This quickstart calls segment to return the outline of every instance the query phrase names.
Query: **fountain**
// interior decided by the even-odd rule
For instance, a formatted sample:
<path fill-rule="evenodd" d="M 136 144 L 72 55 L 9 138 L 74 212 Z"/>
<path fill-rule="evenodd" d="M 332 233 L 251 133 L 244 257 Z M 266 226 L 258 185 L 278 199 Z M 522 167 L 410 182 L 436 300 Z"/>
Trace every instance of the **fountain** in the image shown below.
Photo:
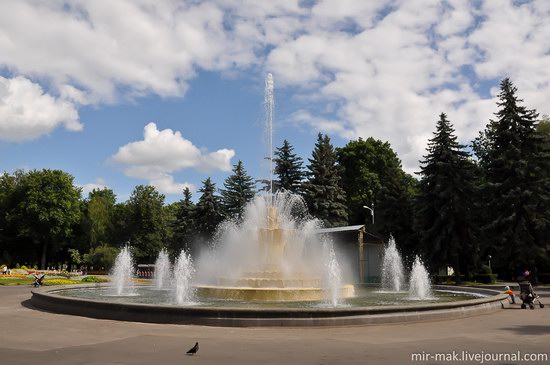
<path fill-rule="evenodd" d="M 391 235 L 388 244 L 385 248 L 383 257 L 382 270 L 382 283 L 381 281 L 382 290 L 398 292 L 404 289 L 404 270 L 401 255 L 397 249 L 395 239 Z"/>
<path fill-rule="evenodd" d="M 111 275 L 116 295 L 121 296 L 134 295 L 134 285 L 133 281 L 134 277 L 134 264 L 132 256 L 129 247 L 125 246 L 117 256 L 115 262 Z"/>
<path fill-rule="evenodd" d="M 409 298 L 413 300 L 426 300 L 434 298 L 431 288 L 431 284 L 428 273 L 421 260 L 418 255 L 416 256 L 411 271 L 409 283 Z"/>
<path fill-rule="evenodd" d="M 200 297 L 253 301 L 311 301 L 326 300 L 336 304 L 338 298 L 352 297 L 354 292 L 353 285 L 341 285 L 341 273 L 332 248 L 322 249 L 328 243 L 320 243 L 314 232 L 317 222 L 313 220 L 298 221 L 290 214 L 294 211 L 305 211 L 305 205 L 299 196 L 287 193 L 278 193 L 263 197 L 257 197 L 246 207 L 243 224 L 238 225 L 227 222 L 215 250 L 198 262 L 197 274 L 200 284 L 194 285 Z"/>
<path fill-rule="evenodd" d="M 169 288 L 171 283 L 171 266 L 168 254 L 164 247 L 159 254 L 157 259 L 155 263 L 155 267 L 153 285 L 155 288 L 160 290 Z"/>
<path fill-rule="evenodd" d="M 506 295 L 484 289 L 438 287 L 437 296 L 430 293 L 427 273 L 417 257 L 411 274 L 410 295 L 404 292 L 403 265 L 393 237 L 389 242 L 384 255 L 382 273 L 382 292 L 360 285 L 346 284 L 342 273 L 344 266 L 339 262 L 332 242 L 316 234 L 319 225 L 317 220 L 307 218 L 305 204 L 299 196 L 286 193 L 273 193 L 272 177 L 273 173 L 272 129 L 274 100 L 273 95 L 273 78 L 270 73 L 266 80 L 265 101 L 270 153 L 270 193 L 265 196 L 258 196 L 247 205 L 242 223 L 228 221 L 222 224 L 212 248 L 206 249 L 192 261 L 188 253 L 180 252 L 170 277 L 170 265 L 166 251 L 161 251 L 156 263 L 155 285 L 133 285 L 133 261 L 128 247 L 123 248 L 116 261 L 112 276 L 112 285 L 96 285 L 33 289 L 32 303 L 35 307 L 56 312 L 102 318 L 149 322 L 233 326 L 337 326 L 420 320 L 424 311 L 427 319 L 460 317 L 498 310 Z M 485 297 L 476 299 L 473 293 Z M 423 299 L 421 304 L 411 299 Z"/>

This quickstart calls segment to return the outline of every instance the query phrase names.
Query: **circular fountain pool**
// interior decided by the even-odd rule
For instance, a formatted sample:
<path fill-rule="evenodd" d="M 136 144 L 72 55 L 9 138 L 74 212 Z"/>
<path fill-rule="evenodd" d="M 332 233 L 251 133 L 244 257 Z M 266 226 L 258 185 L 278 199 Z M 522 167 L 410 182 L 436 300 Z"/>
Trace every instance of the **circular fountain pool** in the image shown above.
<path fill-rule="evenodd" d="M 356 297 L 344 299 L 337 307 L 324 301 L 286 302 L 243 302 L 227 300 L 203 300 L 199 298 L 197 302 L 184 305 L 173 305 L 171 293 L 144 286 L 136 288 L 138 295 L 128 296 L 113 296 L 109 287 L 95 285 L 89 286 L 46 287 L 33 290 L 32 304 L 37 307 L 55 312 L 98 318 L 146 322 L 159 323 L 192 324 L 222 326 L 329 326 L 358 325 L 455 318 L 490 312 L 500 309 L 507 296 L 494 291 L 485 289 L 435 286 L 435 298 L 421 301 L 408 299 L 408 293 L 386 293 L 368 288 L 356 288 Z"/>

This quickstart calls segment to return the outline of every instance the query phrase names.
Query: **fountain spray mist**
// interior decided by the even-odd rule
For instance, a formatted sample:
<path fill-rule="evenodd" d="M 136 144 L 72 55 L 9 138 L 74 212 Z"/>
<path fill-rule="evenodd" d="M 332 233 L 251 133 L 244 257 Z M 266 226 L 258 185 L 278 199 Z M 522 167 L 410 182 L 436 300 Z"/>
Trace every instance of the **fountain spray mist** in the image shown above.
<path fill-rule="evenodd" d="M 134 295 L 134 285 L 133 281 L 134 277 L 134 262 L 129 247 L 125 246 L 120 252 L 117 256 L 115 262 L 111 275 L 115 290 L 116 295 Z"/>
<path fill-rule="evenodd" d="M 403 290 L 404 285 L 404 270 L 401 255 L 397 249 L 395 239 L 391 235 L 388 244 L 384 250 L 382 269 L 382 288 L 383 290 L 399 292 L 399 291 Z"/>
<path fill-rule="evenodd" d="M 168 255 L 167 251 L 164 247 L 159 254 L 156 260 L 155 265 L 154 279 L 153 286 L 157 289 L 165 289 L 169 287 L 171 279 L 171 266 Z"/>
<path fill-rule="evenodd" d="M 418 255 L 416 256 L 411 271 L 409 285 L 409 299 L 418 300 L 435 299 L 431 289 L 431 284 L 428 273 L 421 260 Z"/>
<path fill-rule="evenodd" d="M 175 300 L 178 305 L 193 303 L 194 296 L 194 292 L 191 286 L 191 280 L 195 271 L 193 267 L 191 256 L 183 249 L 176 260 L 174 268 L 175 299 Z"/>

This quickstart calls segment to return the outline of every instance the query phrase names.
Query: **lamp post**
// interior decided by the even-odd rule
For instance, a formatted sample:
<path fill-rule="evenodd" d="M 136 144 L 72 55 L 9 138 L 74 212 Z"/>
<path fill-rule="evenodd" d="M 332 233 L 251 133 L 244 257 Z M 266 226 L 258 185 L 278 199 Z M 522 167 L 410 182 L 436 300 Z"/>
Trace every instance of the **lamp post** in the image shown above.
<path fill-rule="evenodd" d="M 490 255 L 488 255 L 488 265 L 490 270 L 492 270 L 491 266 L 491 262 L 492 256 Z"/>
<path fill-rule="evenodd" d="M 374 226 L 375 213 L 374 208 L 374 204 L 372 201 L 371 206 L 371 207 L 364 205 L 363 204 L 363 208 L 368 209 L 371 213 L 372 219 L 372 223 Z"/>

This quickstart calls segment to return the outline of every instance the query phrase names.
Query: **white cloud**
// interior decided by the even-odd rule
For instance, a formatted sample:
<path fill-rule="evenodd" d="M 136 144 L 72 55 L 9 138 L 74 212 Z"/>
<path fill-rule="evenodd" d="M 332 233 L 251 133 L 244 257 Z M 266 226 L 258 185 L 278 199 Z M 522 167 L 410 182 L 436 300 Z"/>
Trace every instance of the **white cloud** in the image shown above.
<path fill-rule="evenodd" d="M 124 166 L 124 172 L 127 176 L 146 179 L 163 193 L 170 194 L 181 193 L 184 187 L 194 188 L 192 184 L 186 183 L 176 183 L 171 173 L 189 168 L 204 172 L 215 171 L 231 171 L 231 159 L 236 153 L 231 149 L 222 149 L 210 153 L 197 147 L 190 141 L 184 138 L 179 131 L 174 132 L 170 129 L 158 130 L 157 125 L 152 122 L 144 126 L 144 136 L 143 140 L 129 143 L 119 148 L 118 152 L 111 157 L 112 161 Z"/>
<path fill-rule="evenodd" d="M 495 111 L 494 94 L 489 95 L 483 90 L 510 75 L 529 106 L 548 114 L 547 101 L 550 95 L 550 9 L 547 1 L 388 0 L 384 1 L 322 0 L 311 2 L 299 1 L 212 0 L 208 2 L 186 1 L 162 2 L 121 0 L 114 2 L 53 0 L 46 2 L 16 1 L 0 3 L 0 66 L 17 75 L 27 75 L 42 82 L 47 91 L 34 91 L 55 105 L 62 116 L 29 133 L 25 123 L 18 123 L 10 133 L 34 138 L 60 125 L 70 129 L 81 128 L 76 111 L 77 105 L 109 103 L 142 95 L 179 96 L 184 94 L 198 70 L 229 72 L 265 69 L 275 74 L 276 86 L 296 86 L 299 93 L 295 100 L 316 101 L 298 106 L 291 118 L 298 123 L 312 125 L 316 131 L 335 133 L 345 138 L 373 137 L 389 141 L 401 157 L 407 171 L 416 171 L 440 112 L 446 112 L 455 126 L 460 139 L 466 142 L 481 130 Z M 204 154 L 177 132 L 150 127 L 144 140 L 124 146 L 114 157 L 125 166 L 127 175 L 162 181 L 167 187 L 176 184 L 169 174 L 185 168 L 206 169 L 224 169 L 233 154 L 231 149 Z M 156 149 L 151 149 L 147 141 L 165 141 L 166 145 L 156 142 Z M 179 154 L 177 159 L 167 157 L 172 150 Z"/>
<path fill-rule="evenodd" d="M 82 193 L 86 198 L 88 194 L 94 190 L 99 189 L 104 189 L 109 188 L 106 182 L 103 178 L 97 178 L 95 182 L 88 183 L 81 185 L 77 185 L 82 188 Z"/>
<path fill-rule="evenodd" d="M 79 131 L 83 127 L 78 118 L 78 114 L 74 104 L 66 100 L 54 97 L 44 92 L 40 85 L 35 83 L 24 77 L 5 78 L 0 75 L 0 140 L 19 141 L 31 140 L 45 134 L 49 133 L 59 126 L 63 126 L 69 131 Z"/>

